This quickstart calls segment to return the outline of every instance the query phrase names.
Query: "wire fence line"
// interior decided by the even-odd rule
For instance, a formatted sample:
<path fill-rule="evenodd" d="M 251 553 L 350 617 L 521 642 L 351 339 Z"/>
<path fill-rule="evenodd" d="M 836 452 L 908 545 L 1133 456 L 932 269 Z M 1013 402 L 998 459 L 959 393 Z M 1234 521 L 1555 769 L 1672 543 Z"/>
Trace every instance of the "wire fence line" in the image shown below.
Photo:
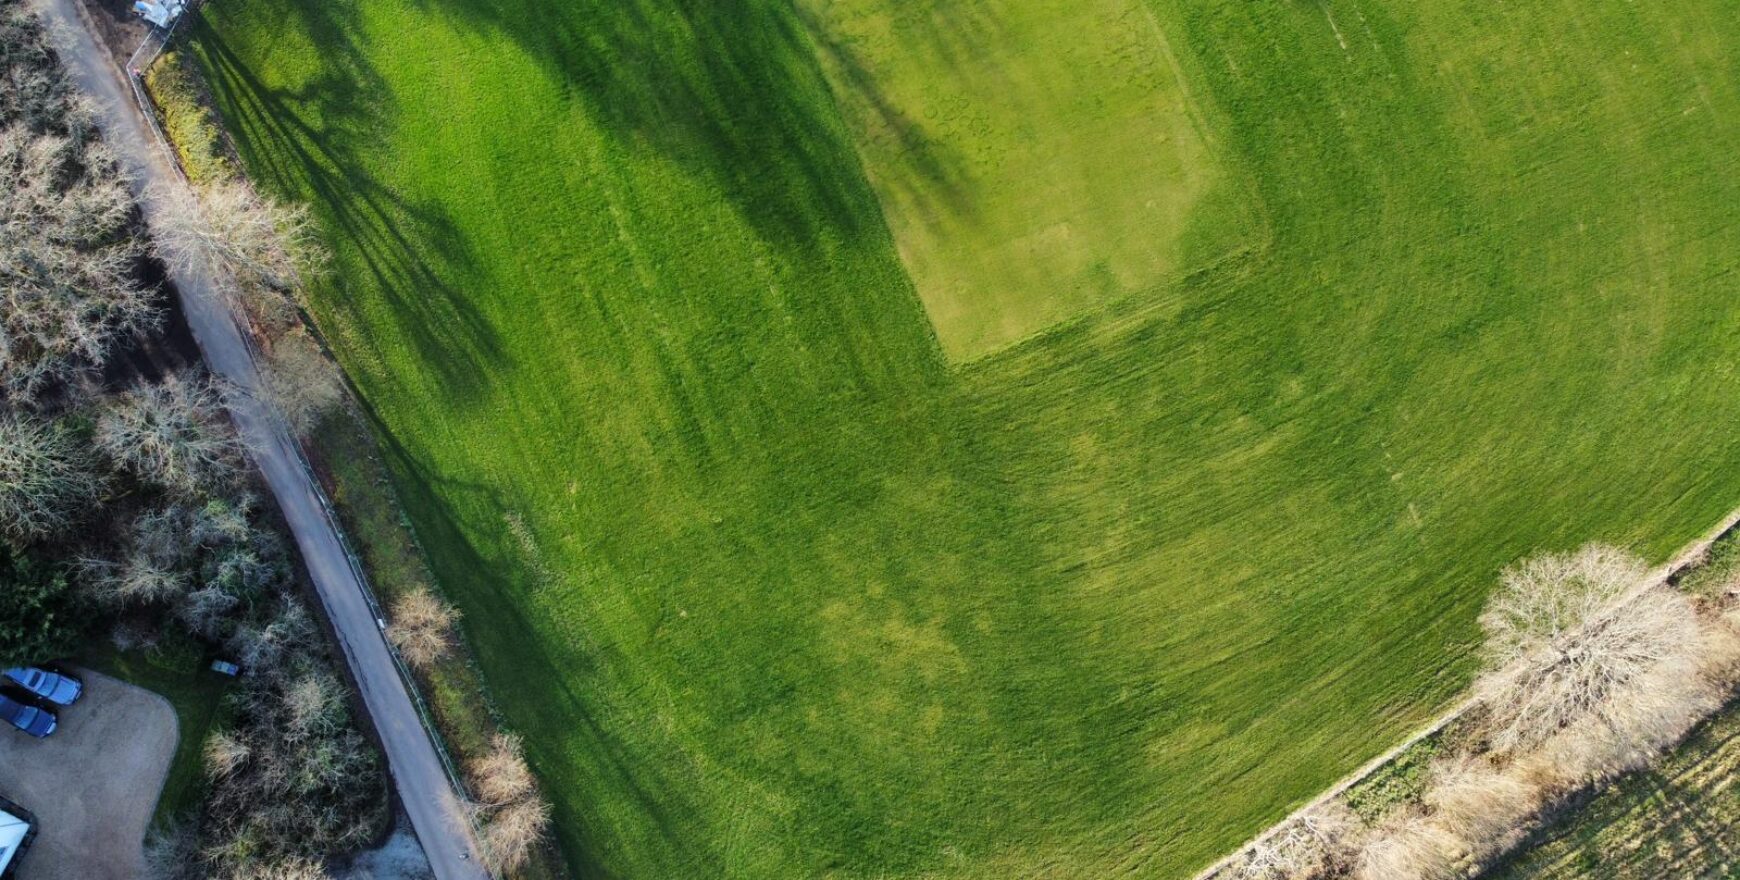
<path fill-rule="evenodd" d="M 397 673 L 454 790 L 469 801 L 472 793 L 449 749 L 414 674 L 391 639 L 386 636 L 386 614 L 364 566 L 309 457 L 305 443 L 278 410 L 253 389 L 243 390 L 279 428 L 332 530 L 376 624 Z M 153 27 L 128 59 L 124 70 L 130 90 L 154 137 L 185 185 L 192 185 L 180 156 L 161 124 L 158 108 L 145 86 L 145 75 L 169 46 L 182 20 L 197 13 L 204 0 L 193 0 L 168 29 Z M 224 313 L 237 329 L 258 376 L 262 374 L 265 358 L 250 324 L 239 313 L 238 303 L 224 296 Z M 487 846 L 477 816 L 466 808 L 463 817 L 480 845 Z M 481 866 L 492 878 L 502 878 L 489 859 Z M 354 405 L 356 395 L 347 378 L 343 384 Z M 253 191 L 252 182 L 242 176 L 240 183 Z M 316 332 L 322 349 L 330 359 L 331 353 Z"/>

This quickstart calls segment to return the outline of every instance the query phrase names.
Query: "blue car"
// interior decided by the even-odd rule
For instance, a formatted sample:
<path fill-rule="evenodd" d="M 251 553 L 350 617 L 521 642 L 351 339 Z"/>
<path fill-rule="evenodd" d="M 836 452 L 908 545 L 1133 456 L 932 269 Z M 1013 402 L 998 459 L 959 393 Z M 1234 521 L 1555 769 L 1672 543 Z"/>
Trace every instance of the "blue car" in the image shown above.
<path fill-rule="evenodd" d="M 0 718 L 25 733 L 38 738 L 47 737 L 57 729 L 57 717 L 47 710 L 24 704 L 4 695 L 0 695 Z"/>
<path fill-rule="evenodd" d="M 5 680 L 38 698 L 60 706 L 70 706 L 82 695 L 82 684 L 79 680 L 63 674 L 52 672 L 35 667 L 16 667 L 1 672 Z"/>

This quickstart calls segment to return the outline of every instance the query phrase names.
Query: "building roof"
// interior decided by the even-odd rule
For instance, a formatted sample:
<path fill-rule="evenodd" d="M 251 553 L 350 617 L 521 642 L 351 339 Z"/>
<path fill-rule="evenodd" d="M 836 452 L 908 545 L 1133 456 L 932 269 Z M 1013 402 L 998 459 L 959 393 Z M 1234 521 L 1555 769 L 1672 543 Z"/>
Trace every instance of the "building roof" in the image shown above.
<path fill-rule="evenodd" d="M 29 836 L 31 825 L 30 819 L 0 809 L 0 874 L 4 873 L 22 850 Z"/>

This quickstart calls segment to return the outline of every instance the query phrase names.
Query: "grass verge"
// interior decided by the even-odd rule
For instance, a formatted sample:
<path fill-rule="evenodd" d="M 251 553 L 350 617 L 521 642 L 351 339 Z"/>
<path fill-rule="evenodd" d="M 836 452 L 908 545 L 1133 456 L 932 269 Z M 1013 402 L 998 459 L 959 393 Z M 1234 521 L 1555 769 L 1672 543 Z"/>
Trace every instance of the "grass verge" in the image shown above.
<path fill-rule="evenodd" d="M 434 582 L 410 525 L 399 506 L 388 474 L 380 459 L 373 436 L 360 413 L 345 406 L 326 415 L 309 438 L 310 456 L 350 541 L 361 558 L 379 600 L 390 609 L 395 599 L 422 586 L 434 589 Z M 448 751 L 461 766 L 486 752 L 499 722 L 490 705 L 482 677 L 471 661 L 469 651 L 462 648 L 427 669 L 413 672 Z M 553 848 L 543 847 L 514 877 L 518 880 L 550 880 L 567 876 Z"/>

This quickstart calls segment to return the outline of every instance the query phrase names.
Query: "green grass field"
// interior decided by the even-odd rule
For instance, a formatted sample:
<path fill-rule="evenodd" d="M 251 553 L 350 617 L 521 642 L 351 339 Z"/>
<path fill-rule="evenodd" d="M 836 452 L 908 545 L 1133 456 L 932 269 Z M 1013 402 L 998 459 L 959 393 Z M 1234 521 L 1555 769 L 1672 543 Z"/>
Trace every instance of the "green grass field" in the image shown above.
<path fill-rule="evenodd" d="M 1471 671 L 1476 612 L 1497 569 L 1526 553 L 1604 538 L 1661 558 L 1740 502 L 1740 174 L 1740 19 L 1720 0 L 1646 4 L 1030 0 L 961 5 L 981 17 L 946 35 L 978 69 L 943 77 L 932 49 L 879 44 L 875 22 L 908 2 L 403 0 L 212 4 L 193 42 L 250 171 L 270 189 L 313 201 L 337 262 L 314 307 L 372 408 L 401 492 L 500 705 L 550 788 L 566 857 L 583 877 L 1184 877 L 1387 745 L 1450 698 Z M 924 123 L 939 152 L 1008 149 L 1007 165 L 971 153 L 979 222 L 920 229 L 887 188 L 908 162 L 871 138 L 835 42 L 859 56 L 895 115 Z M 1127 81 L 1096 91 L 1056 72 L 1105 47 L 1141 71 L 1167 61 L 1149 114 Z M 1005 250 L 1023 221 L 1072 223 L 1085 240 L 1023 266 Z M 928 293 L 927 259 L 965 307 L 949 319 Z M 1074 287 L 1096 255 L 1119 285 Z M 1178 136 L 1149 156 L 1131 145 L 1158 131 Z M 1147 203 L 1185 226 L 1129 216 Z"/>
<path fill-rule="evenodd" d="M 1108 301 L 1139 294 L 1163 296 L 1162 283 L 1187 268 L 1198 268 L 1240 245 L 1257 231 L 1231 210 L 1249 191 L 1223 173 L 1213 142 L 1156 16 L 1138 0 L 1059 2 L 902 3 L 889 0 L 817 0 L 798 7 L 858 145 L 903 260 L 949 358 L 969 362 Z M 1193 208 L 1218 184 L 1222 204 L 1208 230 L 1192 231 Z"/>

